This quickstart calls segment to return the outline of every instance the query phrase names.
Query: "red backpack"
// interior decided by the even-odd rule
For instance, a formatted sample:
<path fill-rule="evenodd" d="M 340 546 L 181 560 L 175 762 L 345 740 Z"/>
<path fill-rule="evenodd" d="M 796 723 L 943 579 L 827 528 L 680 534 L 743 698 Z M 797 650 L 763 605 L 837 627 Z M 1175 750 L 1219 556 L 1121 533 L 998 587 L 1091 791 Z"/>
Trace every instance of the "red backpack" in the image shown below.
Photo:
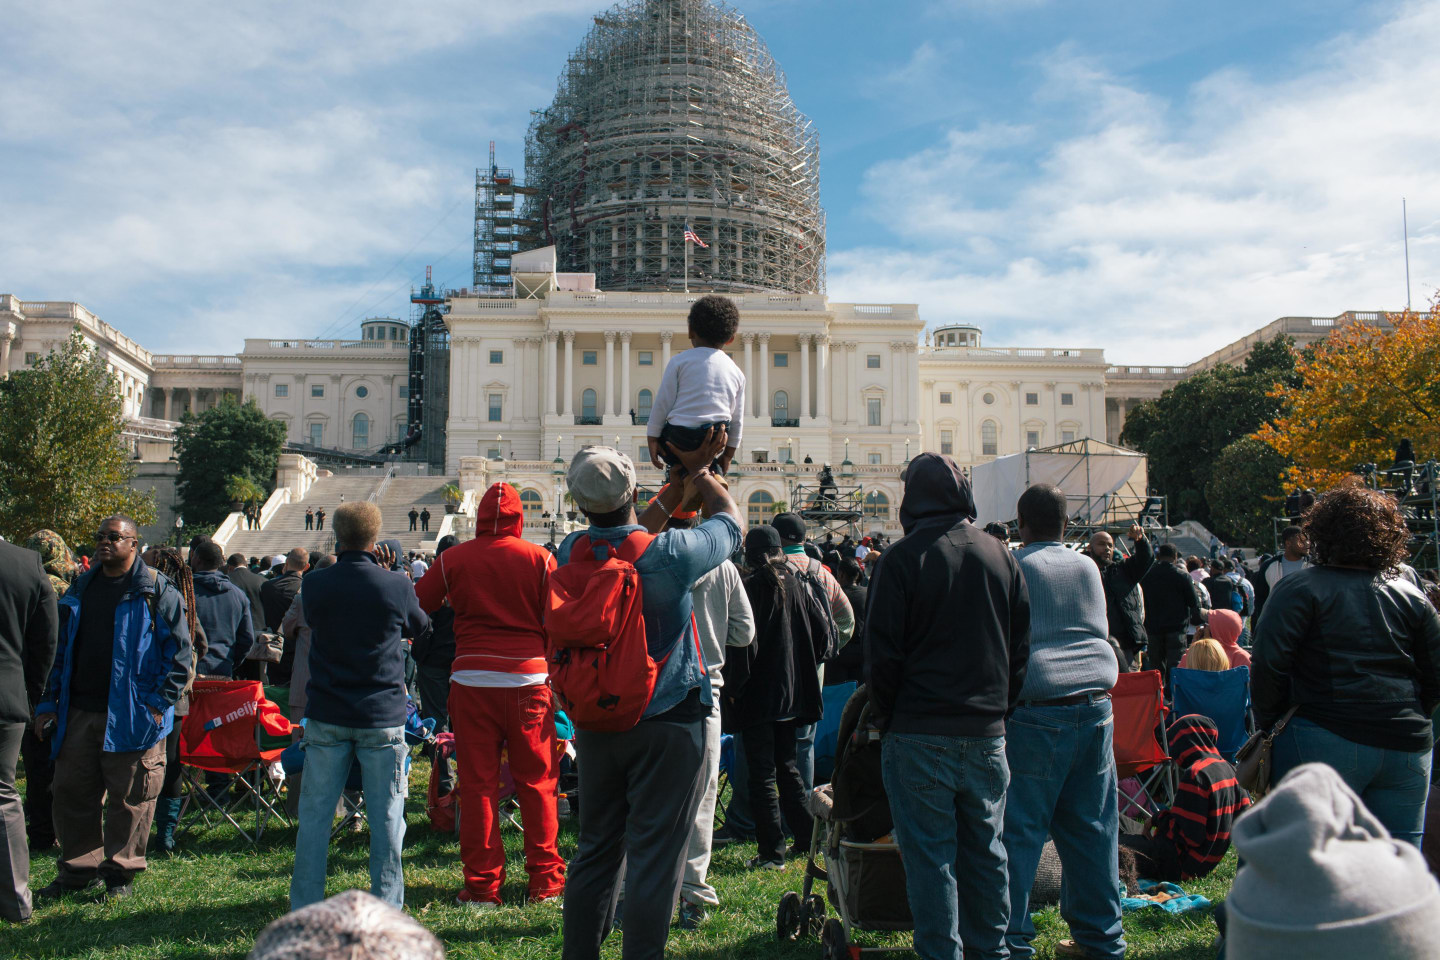
<path fill-rule="evenodd" d="M 570 561 L 550 574 L 545 621 L 549 650 L 550 683 L 568 717 L 581 729 L 600 732 L 623 732 L 636 726 L 650 702 L 662 662 L 650 658 L 642 609 L 641 577 L 633 565 L 655 537 L 635 531 L 617 545 L 605 544 L 604 560 L 601 547 L 582 534 L 572 545 Z"/>
<path fill-rule="evenodd" d="M 459 831 L 459 807 L 456 780 L 452 766 L 455 750 L 453 733 L 445 732 L 436 735 L 434 743 L 434 757 L 428 789 L 426 809 L 433 830 L 445 832 Z"/>

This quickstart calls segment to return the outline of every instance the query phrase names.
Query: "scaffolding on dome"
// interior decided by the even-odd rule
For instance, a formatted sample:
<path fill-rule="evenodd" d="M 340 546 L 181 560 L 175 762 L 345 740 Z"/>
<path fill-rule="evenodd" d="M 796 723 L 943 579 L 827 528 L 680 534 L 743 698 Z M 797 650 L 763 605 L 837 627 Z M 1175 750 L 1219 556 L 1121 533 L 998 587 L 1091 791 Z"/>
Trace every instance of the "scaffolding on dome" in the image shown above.
<path fill-rule="evenodd" d="M 555 244 L 560 272 L 594 273 L 600 290 L 641 290 L 816 293 L 824 291 L 825 218 L 820 203 L 818 134 L 789 98 L 784 76 L 761 39 L 738 11 L 711 0 L 626 0 L 594 18 L 595 26 L 569 58 L 552 105 L 535 113 L 526 139 L 526 217 L 535 231 L 517 240 L 518 249 Z M 708 246 L 692 249 L 687 272 L 685 232 L 689 228 Z M 481 284 L 478 245 L 476 287 Z"/>
<path fill-rule="evenodd" d="M 538 222 L 526 215 L 518 198 L 535 194 L 534 190 L 517 181 L 513 168 L 497 166 L 494 144 L 491 140 L 489 147 L 489 164 L 476 170 L 473 272 L 473 290 L 477 296 L 512 296 L 511 260 L 515 253 L 538 246 Z"/>

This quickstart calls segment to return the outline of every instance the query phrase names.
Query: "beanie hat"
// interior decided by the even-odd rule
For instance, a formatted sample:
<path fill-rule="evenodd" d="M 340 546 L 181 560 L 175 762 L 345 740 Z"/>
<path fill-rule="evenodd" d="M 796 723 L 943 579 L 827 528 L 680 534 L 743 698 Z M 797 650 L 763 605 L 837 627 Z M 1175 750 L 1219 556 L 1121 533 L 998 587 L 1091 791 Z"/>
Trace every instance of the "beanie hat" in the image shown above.
<path fill-rule="evenodd" d="M 1233 842 L 1244 863 L 1226 900 L 1226 956 L 1232 960 L 1300 956 L 1310 960 L 1355 960 L 1358 956 L 1402 960 L 1434 956 L 1440 941 L 1440 886 L 1430 874 L 1418 848 L 1394 839 L 1330 766 L 1312 762 L 1293 769 L 1267 798 L 1234 824 Z"/>

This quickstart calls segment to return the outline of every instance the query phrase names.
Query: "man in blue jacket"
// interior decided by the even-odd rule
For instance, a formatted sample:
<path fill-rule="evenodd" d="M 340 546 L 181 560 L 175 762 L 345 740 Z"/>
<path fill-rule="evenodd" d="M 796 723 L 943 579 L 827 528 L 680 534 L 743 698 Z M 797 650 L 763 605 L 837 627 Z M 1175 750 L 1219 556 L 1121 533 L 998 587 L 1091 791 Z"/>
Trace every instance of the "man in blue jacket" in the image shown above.
<path fill-rule="evenodd" d="M 137 554 L 137 525 L 126 516 L 112 516 L 100 524 L 91 570 L 80 576 L 59 604 L 59 646 L 43 700 L 36 708 L 35 735 L 53 741 L 54 771 L 54 823 L 61 850 L 56 881 L 35 893 L 43 897 L 55 897 L 105 882 L 107 898 L 129 896 L 132 878 L 146 867 L 146 843 L 165 768 L 165 740 L 172 727 L 175 704 L 187 682 L 191 661 L 191 643 L 180 593 L 165 577 L 149 569 Z"/>
<path fill-rule="evenodd" d="M 255 641 L 251 603 L 245 591 L 223 573 L 224 555 L 218 544 L 207 538 L 196 543 L 192 548 L 189 564 L 194 572 L 194 592 L 197 618 L 204 631 L 208 645 L 206 655 L 197 666 L 197 674 L 230 678 L 236 677 Z"/>

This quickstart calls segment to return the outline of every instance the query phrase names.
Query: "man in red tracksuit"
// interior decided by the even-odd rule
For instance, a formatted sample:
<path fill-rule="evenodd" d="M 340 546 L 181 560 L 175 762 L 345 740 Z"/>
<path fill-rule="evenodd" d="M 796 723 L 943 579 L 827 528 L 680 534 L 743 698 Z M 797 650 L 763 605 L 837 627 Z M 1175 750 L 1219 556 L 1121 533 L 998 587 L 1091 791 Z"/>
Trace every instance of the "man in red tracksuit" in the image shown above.
<path fill-rule="evenodd" d="M 456 654 L 452 669 L 449 708 L 456 746 L 464 886 L 456 902 L 481 908 L 499 907 L 506 863 L 496 808 L 502 748 L 506 749 L 523 821 L 529 900 L 536 901 L 558 897 L 563 893 L 565 865 L 557 850 L 555 714 L 548 678 L 542 613 L 554 559 L 543 547 L 522 540 L 523 514 L 519 493 L 509 484 L 496 483 L 484 495 L 477 515 L 475 539 L 443 551 L 415 587 L 421 608 L 433 612 L 447 602 L 453 608 Z"/>

